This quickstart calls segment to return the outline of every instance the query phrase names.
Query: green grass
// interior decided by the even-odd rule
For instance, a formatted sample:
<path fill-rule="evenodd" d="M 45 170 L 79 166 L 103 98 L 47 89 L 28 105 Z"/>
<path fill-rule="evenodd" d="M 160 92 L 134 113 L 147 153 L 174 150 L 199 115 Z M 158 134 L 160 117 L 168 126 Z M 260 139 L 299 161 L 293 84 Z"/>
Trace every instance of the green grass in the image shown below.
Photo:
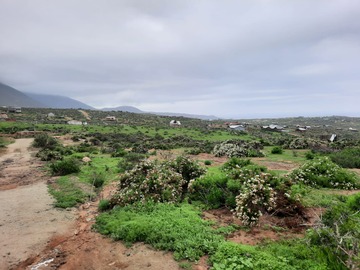
<path fill-rule="evenodd" d="M 318 247 L 311 247 L 300 241 L 293 240 L 293 241 L 270 243 L 258 246 L 253 246 L 238 244 L 230 242 L 224 242 L 219 245 L 218 249 L 214 255 L 210 256 L 210 260 L 213 264 L 213 270 L 234 270 L 238 269 L 251 270 L 300 270 L 304 269 L 315 270 L 340 269 L 338 268 L 329 268 L 329 264 L 326 257 Z"/>
<path fill-rule="evenodd" d="M 301 185 L 293 185 L 292 188 L 292 194 L 299 194 L 301 203 L 306 207 L 329 207 L 339 202 L 340 201 L 344 200 L 345 195 L 341 195 L 339 194 L 339 190 L 331 189 L 317 189 Z"/>
<path fill-rule="evenodd" d="M 119 161 L 119 158 L 113 158 L 108 155 L 102 154 L 97 155 L 91 155 L 91 164 L 82 166 L 81 171 L 78 175 L 80 181 L 91 184 L 93 183 L 93 180 L 96 175 L 101 174 L 105 177 L 105 184 L 109 183 L 117 179 L 118 174 L 118 170 L 117 165 Z"/>
<path fill-rule="evenodd" d="M 68 176 L 64 176 L 57 179 L 54 184 L 49 186 L 49 193 L 54 197 L 56 201 L 54 205 L 55 207 L 64 208 L 74 207 L 79 203 L 84 203 L 90 194 L 84 191 L 79 184 L 78 180 L 74 177 Z"/>
<path fill-rule="evenodd" d="M 139 204 L 115 209 L 107 213 L 100 214 L 97 218 L 95 227 L 100 233 L 111 236 L 114 240 L 122 240 L 127 243 L 132 243 L 141 241 L 151 245 L 157 249 L 173 251 L 175 260 L 186 259 L 193 261 L 197 260 L 205 254 L 213 253 L 219 244 L 225 239 L 220 235 L 211 227 L 211 222 L 201 220 L 200 213 L 193 205 L 183 204 L 177 206 L 173 204 L 153 204 L 149 203 L 145 205 Z"/>
<path fill-rule="evenodd" d="M 265 159 L 266 161 L 279 162 L 292 162 L 301 164 L 307 161 L 305 156 L 306 154 L 309 150 L 297 150 L 283 149 L 283 153 L 281 154 L 272 154 L 271 152 L 273 148 L 273 146 L 266 146 L 263 151 L 265 155 Z"/>

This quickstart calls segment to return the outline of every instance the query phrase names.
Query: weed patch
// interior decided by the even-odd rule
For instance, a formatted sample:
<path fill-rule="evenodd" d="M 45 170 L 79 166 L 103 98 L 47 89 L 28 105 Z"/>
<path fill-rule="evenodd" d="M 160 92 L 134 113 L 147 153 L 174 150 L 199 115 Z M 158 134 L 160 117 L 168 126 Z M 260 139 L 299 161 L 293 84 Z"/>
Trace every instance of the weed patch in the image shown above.
<path fill-rule="evenodd" d="M 187 259 L 192 261 L 197 260 L 205 254 L 214 253 L 218 246 L 224 239 L 213 230 L 210 223 L 201 219 L 199 211 L 194 206 L 187 204 L 182 204 L 178 206 L 173 204 L 149 203 L 145 204 L 136 204 L 121 208 L 117 208 L 107 213 L 100 214 L 97 218 L 95 227 L 100 233 L 111 236 L 114 240 L 123 240 L 124 242 L 131 243 L 142 241 L 158 249 L 173 251 L 175 260 Z"/>

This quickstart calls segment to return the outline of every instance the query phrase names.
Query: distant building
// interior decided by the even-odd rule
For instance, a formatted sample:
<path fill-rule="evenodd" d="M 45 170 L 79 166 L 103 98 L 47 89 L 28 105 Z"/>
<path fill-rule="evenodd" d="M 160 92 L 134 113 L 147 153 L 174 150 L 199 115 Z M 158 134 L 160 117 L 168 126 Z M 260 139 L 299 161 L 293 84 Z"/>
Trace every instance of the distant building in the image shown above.
<path fill-rule="evenodd" d="M 171 120 L 170 122 L 170 126 L 173 127 L 180 127 L 181 126 L 181 122 L 177 120 Z"/>
<path fill-rule="evenodd" d="M 21 113 L 22 111 L 21 107 L 9 107 L 8 110 L 8 112 L 17 113 Z"/>
<path fill-rule="evenodd" d="M 116 121 L 116 117 L 114 116 L 108 116 L 104 119 L 107 121 Z"/>
<path fill-rule="evenodd" d="M 350 131 L 354 132 L 358 132 L 358 130 L 354 128 L 350 127 L 349 130 Z"/>
<path fill-rule="evenodd" d="M 46 116 L 49 118 L 55 117 L 55 114 L 51 112 Z"/>
<path fill-rule="evenodd" d="M 280 131 L 284 130 L 284 127 L 280 125 L 276 125 L 272 124 L 268 126 L 262 126 L 263 131 L 264 130 L 273 131 Z"/>
<path fill-rule="evenodd" d="M 229 125 L 229 129 L 231 130 L 238 131 L 245 131 L 245 127 L 242 125 Z"/>

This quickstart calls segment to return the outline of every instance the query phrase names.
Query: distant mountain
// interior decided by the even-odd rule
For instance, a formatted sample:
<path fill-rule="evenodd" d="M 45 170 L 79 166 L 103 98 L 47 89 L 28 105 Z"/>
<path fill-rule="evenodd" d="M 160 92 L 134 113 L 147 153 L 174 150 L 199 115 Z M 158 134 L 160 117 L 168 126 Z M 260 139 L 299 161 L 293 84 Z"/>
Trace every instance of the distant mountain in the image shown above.
<path fill-rule="evenodd" d="M 205 120 L 214 120 L 219 119 L 221 118 L 211 115 L 200 115 L 192 114 L 180 113 L 162 112 L 149 112 L 147 113 L 154 114 L 162 116 L 167 116 L 182 117 L 193 118 Z"/>
<path fill-rule="evenodd" d="M 119 111 L 135 113 L 147 113 L 143 111 L 142 111 L 139 109 L 135 107 L 131 106 L 117 106 L 119 107 L 109 108 L 104 108 L 100 110 L 105 111 Z"/>
<path fill-rule="evenodd" d="M 95 110 L 96 109 L 86 104 L 74 99 L 65 96 L 41 94 L 29 93 L 24 93 L 31 98 L 45 105 L 45 107 L 51 108 L 70 109 L 76 109 L 80 108 L 85 109 Z"/>
<path fill-rule="evenodd" d="M 38 101 L 28 96 L 14 88 L 2 83 L 0 83 L 0 106 L 9 106 L 30 107 L 45 107 L 45 105 Z"/>
<path fill-rule="evenodd" d="M 119 111 L 135 113 L 152 114 L 162 116 L 166 116 L 183 117 L 200 119 L 205 120 L 212 120 L 219 119 L 219 118 L 215 116 L 204 115 L 200 115 L 181 113 L 161 112 L 146 112 L 139 109 L 135 107 L 131 106 L 118 106 L 120 107 L 108 108 L 104 108 L 100 110 L 105 111 Z"/>

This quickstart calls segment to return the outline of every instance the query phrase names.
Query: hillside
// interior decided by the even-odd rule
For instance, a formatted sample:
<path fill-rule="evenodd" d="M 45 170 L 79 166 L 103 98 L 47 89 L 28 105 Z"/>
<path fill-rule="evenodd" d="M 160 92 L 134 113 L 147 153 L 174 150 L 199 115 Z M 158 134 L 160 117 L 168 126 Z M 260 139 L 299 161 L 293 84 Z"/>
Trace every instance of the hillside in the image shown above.
<path fill-rule="evenodd" d="M 37 101 L 21 92 L 14 88 L 0 82 L 0 106 L 10 106 L 31 107 L 46 107 L 41 102 Z"/>
<path fill-rule="evenodd" d="M 139 109 L 135 107 L 131 106 L 117 106 L 119 107 L 109 108 L 103 108 L 100 110 L 105 111 L 119 111 L 135 113 L 144 113 L 146 112 L 142 111 Z"/>
<path fill-rule="evenodd" d="M 93 110 L 94 108 L 86 104 L 74 99 L 65 96 L 55 95 L 40 94 L 30 93 L 25 93 L 26 95 L 35 100 L 45 105 L 46 107 L 51 108 L 67 109 L 76 108 L 74 109 L 80 108 L 85 109 L 89 109 Z"/>
<path fill-rule="evenodd" d="M 189 118 L 193 118 L 205 120 L 210 120 L 219 119 L 218 117 L 211 115 L 199 115 L 183 113 L 162 112 L 149 112 L 143 111 L 135 107 L 131 106 L 117 106 L 119 107 L 109 108 L 104 108 L 100 110 L 105 111 L 119 111 L 135 113 L 150 114 L 162 116 L 184 117 Z"/>

